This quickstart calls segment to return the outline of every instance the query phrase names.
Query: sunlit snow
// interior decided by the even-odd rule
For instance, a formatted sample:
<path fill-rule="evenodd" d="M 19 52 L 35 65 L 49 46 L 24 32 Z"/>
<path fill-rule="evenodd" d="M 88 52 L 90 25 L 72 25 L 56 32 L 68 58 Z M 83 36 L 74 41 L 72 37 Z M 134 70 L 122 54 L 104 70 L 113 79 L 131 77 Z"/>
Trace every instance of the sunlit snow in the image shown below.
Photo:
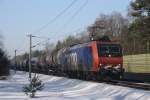
<path fill-rule="evenodd" d="M 42 91 L 38 91 L 35 98 L 30 98 L 23 93 L 21 88 L 29 83 L 28 78 L 28 73 L 24 72 L 17 72 L 16 74 L 12 74 L 8 79 L 9 80 L 0 80 L 0 100 L 150 100 L 150 91 L 147 91 L 130 88 L 126 87 L 116 86 L 111 85 L 102 83 L 97 83 L 84 81 L 73 79 L 68 79 L 68 78 L 52 76 L 44 75 L 39 74 L 39 78 L 42 80 L 45 85 L 44 84 L 44 88 Z"/>

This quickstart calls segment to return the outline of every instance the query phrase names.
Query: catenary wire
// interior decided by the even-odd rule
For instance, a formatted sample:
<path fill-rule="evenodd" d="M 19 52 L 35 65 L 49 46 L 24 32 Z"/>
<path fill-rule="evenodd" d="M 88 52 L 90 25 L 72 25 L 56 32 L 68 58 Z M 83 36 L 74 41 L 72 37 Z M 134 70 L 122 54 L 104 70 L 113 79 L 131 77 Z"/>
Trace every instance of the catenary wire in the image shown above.
<path fill-rule="evenodd" d="M 63 29 L 67 27 L 72 20 L 79 14 L 84 7 L 88 4 L 88 0 L 86 0 L 76 11 L 70 18 L 59 30 L 60 31 L 56 31 L 59 32 L 63 30 Z"/>
<path fill-rule="evenodd" d="M 73 0 L 69 5 L 58 14 L 52 19 L 50 21 L 49 20 L 47 24 L 46 22 L 46 24 L 42 26 L 33 33 L 34 34 L 35 34 L 41 31 L 48 26 L 48 25 L 53 23 L 54 22 L 61 16 L 74 5 L 77 1 L 78 0 Z"/>

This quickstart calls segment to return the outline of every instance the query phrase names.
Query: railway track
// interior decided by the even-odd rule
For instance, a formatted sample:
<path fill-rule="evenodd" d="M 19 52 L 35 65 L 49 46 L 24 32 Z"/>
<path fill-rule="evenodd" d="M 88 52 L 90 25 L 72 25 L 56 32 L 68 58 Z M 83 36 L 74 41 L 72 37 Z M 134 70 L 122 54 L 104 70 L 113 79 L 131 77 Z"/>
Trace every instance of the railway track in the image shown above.
<path fill-rule="evenodd" d="M 125 81 L 115 80 L 111 80 L 111 81 L 106 83 L 111 84 L 119 86 L 129 87 L 133 88 L 146 90 L 150 90 L 150 84 L 149 83 L 139 82 L 131 81 L 133 82 L 129 81 Z"/>
<path fill-rule="evenodd" d="M 102 83 L 114 85 L 119 86 L 127 87 L 139 89 L 143 90 L 147 90 L 150 91 L 150 83 L 147 83 L 139 81 L 135 80 L 137 81 L 133 80 L 118 80 L 104 81 L 90 80 L 79 79 L 79 80 L 88 81 L 96 83 Z M 77 77 L 76 79 L 78 79 Z"/>

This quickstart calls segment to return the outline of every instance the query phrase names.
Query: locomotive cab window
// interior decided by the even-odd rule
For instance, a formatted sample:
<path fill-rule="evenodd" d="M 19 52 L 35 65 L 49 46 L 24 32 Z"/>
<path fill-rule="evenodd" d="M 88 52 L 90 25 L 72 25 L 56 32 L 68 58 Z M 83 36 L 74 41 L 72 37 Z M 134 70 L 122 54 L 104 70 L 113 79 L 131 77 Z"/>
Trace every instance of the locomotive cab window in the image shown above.
<path fill-rule="evenodd" d="M 97 44 L 98 51 L 98 55 L 102 57 L 106 57 L 110 56 L 114 57 L 118 57 L 122 56 L 122 52 L 121 47 L 119 44 Z"/>

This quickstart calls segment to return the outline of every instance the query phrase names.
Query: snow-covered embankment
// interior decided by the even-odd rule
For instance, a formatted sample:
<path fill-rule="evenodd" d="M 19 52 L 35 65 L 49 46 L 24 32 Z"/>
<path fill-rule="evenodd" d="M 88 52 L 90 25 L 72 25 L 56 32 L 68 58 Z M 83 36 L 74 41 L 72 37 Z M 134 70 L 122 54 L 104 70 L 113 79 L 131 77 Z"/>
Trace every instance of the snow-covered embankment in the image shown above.
<path fill-rule="evenodd" d="M 39 76 L 45 85 L 44 90 L 36 92 L 36 98 L 32 98 L 32 99 L 47 100 L 63 100 L 61 99 L 68 100 L 72 99 L 75 100 L 138 100 L 136 99 L 143 100 L 150 100 L 150 91 L 147 91 L 129 88 L 125 87 L 109 85 L 108 84 L 100 83 L 89 82 L 73 79 L 68 79 L 63 77 L 59 77 L 43 75 L 40 74 Z M 22 100 L 31 99 L 22 92 L 22 87 L 29 83 L 28 80 L 28 73 L 22 72 L 17 72 L 17 73 L 13 75 L 7 80 L 0 80 L 0 100 Z"/>

